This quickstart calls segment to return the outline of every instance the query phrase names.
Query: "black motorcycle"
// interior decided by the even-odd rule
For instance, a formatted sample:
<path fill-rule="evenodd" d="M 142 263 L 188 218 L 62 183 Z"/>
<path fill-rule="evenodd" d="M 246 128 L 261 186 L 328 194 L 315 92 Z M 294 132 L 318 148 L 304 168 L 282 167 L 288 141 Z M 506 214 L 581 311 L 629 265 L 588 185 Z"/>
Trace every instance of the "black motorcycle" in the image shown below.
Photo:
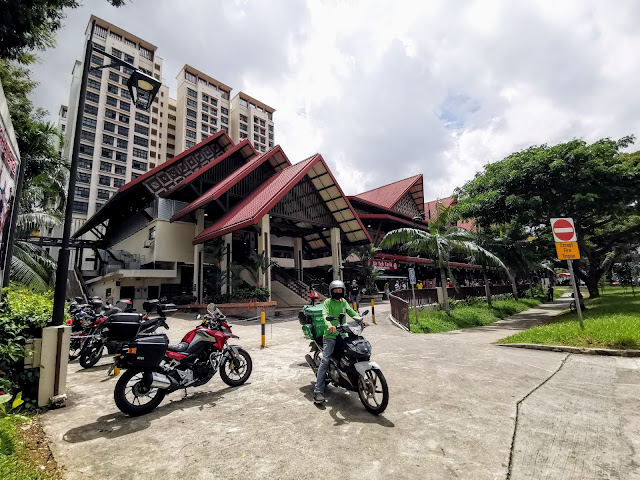
<path fill-rule="evenodd" d="M 357 392 L 362 403 L 367 410 L 375 415 L 380 414 L 386 409 L 389 399 L 389 392 L 386 380 L 378 364 L 370 360 L 372 348 L 370 342 L 361 335 L 368 323 L 363 321 L 356 321 L 345 323 L 345 314 L 340 314 L 338 318 L 340 324 L 336 328 L 338 333 L 335 349 L 325 377 L 325 382 Z M 316 375 L 322 358 L 323 339 L 320 333 L 316 334 L 317 321 L 311 316 L 302 311 L 299 315 L 299 320 L 303 327 L 303 331 L 311 333 L 312 340 L 310 344 L 312 356 L 307 354 L 305 359 Z M 326 317 L 330 322 L 336 321 L 334 317 Z M 368 309 L 360 315 L 368 315 Z"/>

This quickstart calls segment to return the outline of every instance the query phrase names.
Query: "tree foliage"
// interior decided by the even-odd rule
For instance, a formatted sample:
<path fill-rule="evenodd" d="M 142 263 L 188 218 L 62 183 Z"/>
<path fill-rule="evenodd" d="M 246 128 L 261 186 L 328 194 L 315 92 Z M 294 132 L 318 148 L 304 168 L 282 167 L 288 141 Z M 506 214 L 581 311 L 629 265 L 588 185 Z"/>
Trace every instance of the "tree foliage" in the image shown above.
<path fill-rule="evenodd" d="M 77 8 L 81 2 L 74 0 L 0 0 L 0 47 L 0 58 L 17 60 L 23 63 L 31 63 L 34 59 L 32 51 L 46 49 L 55 45 L 55 34 L 60 27 L 65 16 L 64 8 Z M 118 7 L 124 4 L 126 0 L 107 0 L 113 5 Z"/>
<path fill-rule="evenodd" d="M 487 228 L 497 225 L 510 225 L 540 240 L 547 249 L 554 248 L 549 218 L 572 217 L 575 222 L 582 259 L 576 263 L 577 275 L 585 281 L 592 296 L 598 296 L 598 280 L 608 269 L 615 258 L 625 252 L 640 239 L 640 154 L 621 154 L 622 149 L 633 143 L 633 137 L 624 137 L 617 141 L 606 138 L 591 144 L 577 140 L 549 147 L 545 145 L 530 148 L 513 154 L 501 161 L 487 165 L 475 178 L 456 190 L 458 201 L 456 208 L 461 218 L 473 218 L 480 227 Z"/>

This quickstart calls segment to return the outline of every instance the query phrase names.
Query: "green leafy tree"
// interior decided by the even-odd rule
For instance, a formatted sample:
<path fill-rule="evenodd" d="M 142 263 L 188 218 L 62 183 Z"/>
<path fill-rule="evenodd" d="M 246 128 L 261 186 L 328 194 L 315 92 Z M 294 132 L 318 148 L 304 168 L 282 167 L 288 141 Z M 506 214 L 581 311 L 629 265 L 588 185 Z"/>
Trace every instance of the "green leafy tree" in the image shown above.
<path fill-rule="evenodd" d="M 599 295 L 598 282 L 614 261 L 640 241 L 640 153 L 624 154 L 620 151 L 633 143 L 633 137 L 624 137 L 619 140 L 603 139 L 591 144 L 577 140 L 549 147 L 545 145 L 531 148 L 513 154 L 501 161 L 489 164 L 470 181 L 456 191 L 459 215 L 463 218 L 473 218 L 480 227 L 488 228 L 493 225 L 513 224 L 537 239 L 551 252 L 553 247 L 549 218 L 568 217 L 574 218 L 582 259 L 575 262 L 577 276 L 586 282 L 591 298 Z M 548 259 L 554 258 L 554 254 L 550 253 Z"/>
<path fill-rule="evenodd" d="M 382 249 L 371 243 L 366 245 L 360 246 L 350 250 L 347 256 L 352 255 L 356 256 L 360 262 L 359 271 L 365 278 L 365 286 L 367 293 L 377 293 L 377 289 L 375 282 L 381 274 L 381 270 L 371 265 L 371 261 L 375 258 L 376 254 Z"/>
<path fill-rule="evenodd" d="M 44 50 L 55 45 L 55 33 L 61 26 L 65 16 L 64 8 L 77 8 L 81 3 L 76 0 L 0 0 L 0 10 L 2 14 L 0 20 L 0 58 L 17 60 L 26 63 L 34 61 L 33 50 Z M 113 5 L 117 7 L 124 5 L 126 0 L 107 0 Z"/>

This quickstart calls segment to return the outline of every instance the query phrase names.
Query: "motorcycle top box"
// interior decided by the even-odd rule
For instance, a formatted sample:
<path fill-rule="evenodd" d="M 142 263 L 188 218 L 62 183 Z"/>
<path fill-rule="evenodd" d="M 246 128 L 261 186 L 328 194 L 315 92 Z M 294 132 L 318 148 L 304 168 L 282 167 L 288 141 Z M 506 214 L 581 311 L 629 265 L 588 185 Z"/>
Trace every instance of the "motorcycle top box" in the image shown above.
<path fill-rule="evenodd" d="M 110 340 L 127 341 L 135 339 L 140 329 L 142 315 L 135 313 L 118 313 L 112 315 L 108 318 L 107 323 L 103 331 L 103 335 Z"/>
<path fill-rule="evenodd" d="M 135 367 L 154 367 L 159 365 L 163 359 L 169 343 L 167 335 L 152 335 L 145 337 L 141 337 L 129 343 L 127 352 L 124 356 L 124 360 L 131 365 Z"/>

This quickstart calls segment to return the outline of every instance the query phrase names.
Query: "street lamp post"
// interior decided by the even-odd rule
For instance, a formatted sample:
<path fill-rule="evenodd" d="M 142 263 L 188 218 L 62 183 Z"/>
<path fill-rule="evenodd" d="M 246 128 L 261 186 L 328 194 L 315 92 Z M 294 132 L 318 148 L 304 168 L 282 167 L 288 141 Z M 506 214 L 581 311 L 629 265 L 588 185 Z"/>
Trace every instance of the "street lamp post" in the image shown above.
<path fill-rule="evenodd" d="M 93 49 L 93 37 L 95 26 L 94 19 L 86 47 L 81 84 L 75 122 L 74 141 L 69 176 L 69 182 L 65 212 L 62 242 L 58 257 L 52 321 L 52 326 L 59 326 L 63 324 L 68 275 L 69 247 L 71 232 L 74 196 L 79 158 L 80 143 L 88 76 L 90 70 L 96 70 L 106 68 L 113 65 L 124 66 L 132 70 L 127 86 L 133 102 L 136 108 L 144 110 L 149 109 L 160 87 L 160 82 L 138 69 L 133 65 L 103 51 L 99 52 L 111 60 L 110 64 L 94 67 L 90 66 Z"/>

